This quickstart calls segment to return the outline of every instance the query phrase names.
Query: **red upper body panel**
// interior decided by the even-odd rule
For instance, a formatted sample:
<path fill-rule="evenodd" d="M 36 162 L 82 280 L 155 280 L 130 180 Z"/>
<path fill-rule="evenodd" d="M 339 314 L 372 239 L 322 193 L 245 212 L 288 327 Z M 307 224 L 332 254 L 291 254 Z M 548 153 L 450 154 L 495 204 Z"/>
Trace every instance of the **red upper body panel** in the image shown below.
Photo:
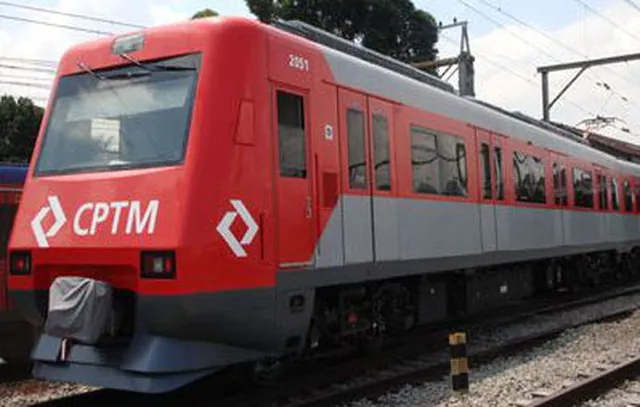
<path fill-rule="evenodd" d="M 32 276 L 11 276 L 11 289 L 45 289 L 56 275 L 86 275 L 97 276 L 117 286 L 148 294 L 175 294 L 270 286 L 274 284 L 276 263 L 273 169 L 275 163 L 272 155 L 270 66 L 275 80 L 286 76 L 273 67 L 281 57 L 282 71 L 289 63 L 287 50 L 276 49 L 268 58 L 270 29 L 251 21 L 235 19 L 217 19 L 197 21 L 144 31 L 144 48 L 129 55 L 141 62 L 194 53 L 202 55 L 184 163 L 173 166 L 98 172 L 34 176 L 36 158 L 32 162 L 24 196 L 10 244 L 11 250 L 30 250 L 33 257 Z M 61 60 L 57 79 L 70 75 L 85 74 L 84 66 L 98 73 L 103 69 L 132 64 L 125 59 L 111 53 L 113 39 L 105 39 L 77 46 L 67 52 Z M 139 279 L 140 250 L 175 250 L 177 259 L 177 281 Z M 239 256 L 233 252 L 219 230 L 226 215 L 229 232 L 241 243 L 246 256 Z M 39 156 L 50 116 L 56 107 L 54 101 L 47 111 L 34 154 Z M 257 229 L 254 233 L 246 233 L 253 220 Z M 312 74 L 299 77 L 301 83 L 309 82 Z M 289 47 L 295 47 L 295 41 L 289 40 Z M 308 55 L 315 62 L 320 56 Z"/>

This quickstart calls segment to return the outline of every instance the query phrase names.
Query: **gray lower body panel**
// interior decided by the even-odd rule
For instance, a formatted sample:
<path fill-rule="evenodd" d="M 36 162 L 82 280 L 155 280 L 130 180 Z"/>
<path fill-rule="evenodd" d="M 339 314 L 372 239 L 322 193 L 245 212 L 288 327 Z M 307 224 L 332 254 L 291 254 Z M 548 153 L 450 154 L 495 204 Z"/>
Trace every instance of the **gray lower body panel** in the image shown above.
<path fill-rule="evenodd" d="M 230 365 L 261 359 L 266 356 L 258 351 L 211 343 L 193 342 L 144 335 L 136 337 L 128 346 L 114 346 L 104 347 L 76 344 L 70 346 L 65 361 L 59 361 L 58 357 L 62 344 L 62 339 L 43 334 L 32 352 L 32 358 L 35 362 L 33 373 L 35 377 L 50 380 L 82 382 L 91 385 L 130 391 L 149 393 L 158 393 L 170 391 Z"/>

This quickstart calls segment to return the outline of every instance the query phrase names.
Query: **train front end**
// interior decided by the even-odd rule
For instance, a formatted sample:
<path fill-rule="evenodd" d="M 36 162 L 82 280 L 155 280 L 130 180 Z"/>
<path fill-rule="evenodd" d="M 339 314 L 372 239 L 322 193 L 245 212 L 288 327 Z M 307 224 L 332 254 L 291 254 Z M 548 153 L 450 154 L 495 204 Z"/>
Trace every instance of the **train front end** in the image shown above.
<path fill-rule="evenodd" d="M 268 140 L 254 130 L 268 127 L 253 107 L 268 102 L 268 85 L 261 73 L 266 63 L 263 34 L 257 24 L 243 20 L 221 19 L 179 24 L 80 45 L 67 52 L 61 60 L 54 93 L 39 136 L 10 244 L 9 294 L 30 322 L 43 330 L 33 351 L 34 375 L 42 379 L 68 381 L 141 392 L 166 392 L 231 365 L 254 362 L 268 355 L 276 341 L 273 326 L 274 273 L 268 263 L 269 249 L 263 246 L 262 230 L 270 226 L 261 214 L 269 212 L 270 182 L 268 173 L 269 159 L 260 152 L 268 148 Z"/>

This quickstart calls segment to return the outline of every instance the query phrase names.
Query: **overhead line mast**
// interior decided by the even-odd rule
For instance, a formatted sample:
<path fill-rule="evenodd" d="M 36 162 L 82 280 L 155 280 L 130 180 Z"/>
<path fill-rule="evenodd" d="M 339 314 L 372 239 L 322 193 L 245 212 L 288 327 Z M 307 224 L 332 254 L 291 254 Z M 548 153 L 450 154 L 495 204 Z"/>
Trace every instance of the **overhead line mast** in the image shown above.
<path fill-rule="evenodd" d="M 632 61 L 640 59 L 640 53 L 634 53 L 604 58 L 583 60 L 566 63 L 538 67 L 536 71 L 542 75 L 541 81 L 542 89 L 542 106 L 543 120 L 549 121 L 550 117 L 550 110 L 553 106 L 586 70 L 591 67 Z M 550 72 L 560 71 L 574 69 L 580 69 L 566 84 L 554 98 L 550 103 L 549 99 L 549 88 L 548 77 Z"/>
<path fill-rule="evenodd" d="M 475 59 L 471 53 L 467 27 L 468 21 L 458 21 L 455 18 L 452 24 L 443 25 L 440 23 L 438 27 L 439 31 L 459 27 L 461 28 L 460 52 L 457 56 L 433 61 L 427 61 L 414 63 L 413 66 L 424 71 L 430 68 L 435 68 L 446 67 L 443 73 L 438 77 L 443 78 L 449 74 L 449 78 L 458 71 L 458 87 L 460 95 L 465 96 L 475 96 L 475 78 L 474 63 Z"/>

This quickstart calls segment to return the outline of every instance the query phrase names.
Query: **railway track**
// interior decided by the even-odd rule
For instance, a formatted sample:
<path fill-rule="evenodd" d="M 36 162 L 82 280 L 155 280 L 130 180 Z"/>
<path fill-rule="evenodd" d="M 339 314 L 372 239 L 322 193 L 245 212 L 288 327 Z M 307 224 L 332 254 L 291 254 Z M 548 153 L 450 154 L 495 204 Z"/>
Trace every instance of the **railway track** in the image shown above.
<path fill-rule="evenodd" d="M 299 363 L 270 385 L 252 386 L 248 388 L 239 381 L 225 382 L 226 377 L 210 378 L 192 388 L 159 397 L 146 397 L 111 391 L 100 391 L 45 403 L 38 406 L 96 406 L 133 403 L 137 405 L 174 405 L 178 403 L 199 406 L 261 406 L 294 407 L 331 406 L 364 397 L 372 398 L 406 385 L 441 379 L 449 371 L 449 359 L 446 338 L 451 326 L 425 335 L 412 334 L 410 339 L 399 340 L 375 355 L 352 357 L 345 361 L 336 356 L 332 359 Z M 523 351 L 555 337 L 569 328 L 616 318 L 621 318 L 637 309 L 640 302 L 640 285 L 595 295 L 583 299 L 554 304 L 548 304 L 535 310 L 522 309 L 517 314 L 480 321 L 469 321 L 459 327 L 470 336 L 469 352 L 472 365 L 476 366 L 498 357 Z M 593 309 L 600 309 L 599 313 L 593 315 Z M 580 318 L 585 313 L 593 316 Z"/>
<path fill-rule="evenodd" d="M 596 397 L 615 387 L 626 380 L 634 379 L 640 375 L 640 356 L 639 356 L 618 364 L 598 374 L 578 380 L 576 383 L 546 397 L 531 403 L 527 407 L 568 407 L 578 405 L 582 402 Z"/>

